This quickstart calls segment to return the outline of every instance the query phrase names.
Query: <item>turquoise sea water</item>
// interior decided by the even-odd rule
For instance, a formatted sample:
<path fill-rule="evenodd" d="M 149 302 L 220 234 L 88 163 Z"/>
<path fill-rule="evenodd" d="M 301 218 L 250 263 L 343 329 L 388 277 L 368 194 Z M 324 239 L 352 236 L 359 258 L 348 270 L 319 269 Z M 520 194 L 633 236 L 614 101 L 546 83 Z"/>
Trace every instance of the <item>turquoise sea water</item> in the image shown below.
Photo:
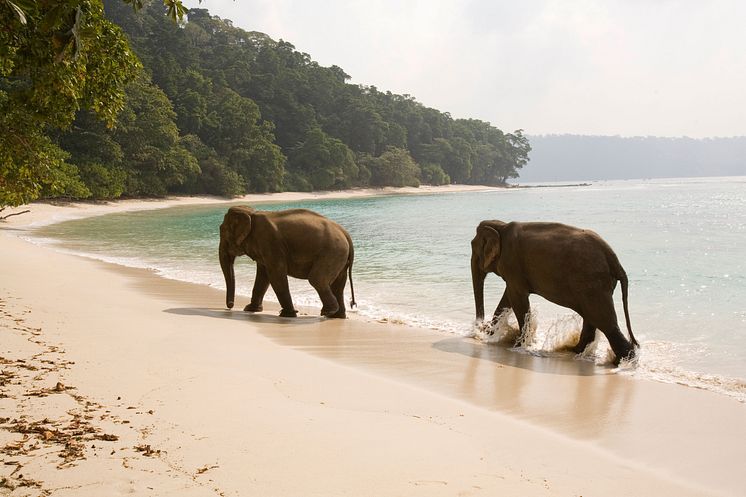
<path fill-rule="evenodd" d="M 557 221 L 595 230 L 613 246 L 630 279 L 630 310 L 633 330 L 643 348 L 638 365 L 621 373 L 708 388 L 746 401 L 746 177 L 600 182 L 583 186 L 500 189 L 495 191 L 409 196 L 386 196 L 344 200 L 312 201 L 261 205 L 261 209 L 310 208 L 332 218 L 347 228 L 355 242 L 356 255 L 353 273 L 359 315 L 372 319 L 403 323 L 466 335 L 474 335 L 474 308 L 469 268 L 470 241 L 480 220 Z M 225 288 L 217 259 L 218 228 L 228 204 L 107 215 L 46 226 L 37 232 L 40 242 L 60 244 L 67 250 L 126 265 L 151 268 L 166 277 Z M 532 296 L 536 329 L 515 353 L 549 354 L 579 331 L 580 323 L 572 312 Z M 237 264 L 238 309 L 248 302 L 254 275 L 254 264 L 245 256 Z M 305 281 L 293 280 L 290 287 L 296 304 L 321 307 L 316 294 Z M 485 292 L 485 309 L 495 308 L 505 286 L 495 275 L 488 276 Z M 607 346 L 603 338 L 594 353 L 579 359 L 605 363 Z M 621 296 L 617 288 L 618 313 L 622 317 Z M 205 306 L 222 306 L 221 302 L 205 302 Z"/>

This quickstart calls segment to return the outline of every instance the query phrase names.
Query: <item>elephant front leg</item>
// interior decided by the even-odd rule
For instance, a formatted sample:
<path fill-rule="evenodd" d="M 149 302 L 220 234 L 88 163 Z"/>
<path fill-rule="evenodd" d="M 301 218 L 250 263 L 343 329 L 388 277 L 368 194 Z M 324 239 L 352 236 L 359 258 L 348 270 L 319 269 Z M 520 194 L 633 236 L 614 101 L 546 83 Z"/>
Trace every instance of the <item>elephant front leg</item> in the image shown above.
<path fill-rule="evenodd" d="M 270 283 L 281 305 L 282 309 L 279 315 L 282 317 L 297 317 L 297 310 L 294 308 L 291 296 L 289 290 L 287 276 L 286 272 L 275 271 L 275 273 L 269 273 Z"/>
<path fill-rule="evenodd" d="M 494 312 L 493 317 L 491 323 L 493 326 L 497 324 L 498 319 L 502 313 L 503 313 L 507 310 L 511 309 L 511 305 L 507 289 L 504 292 L 502 297 L 499 303 Z"/>
<path fill-rule="evenodd" d="M 526 319 L 530 310 L 529 298 L 529 294 L 506 289 L 506 294 L 509 295 L 509 299 L 517 320 L 519 327 L 520 334 L 515 345 L 519 346 L 524 338 L 526 331 Z"/>
<path fill-rule="evenodd" d="M 244 311 L 251 312 L 261 312 L 263 309 L 263 299 L 269 287 L 270 283 L 269 277 L 265 266 L 263 265 L 257 264 L 257 268 L 255 280 L 252 292 L 251 302 L 244 308 Z"/>

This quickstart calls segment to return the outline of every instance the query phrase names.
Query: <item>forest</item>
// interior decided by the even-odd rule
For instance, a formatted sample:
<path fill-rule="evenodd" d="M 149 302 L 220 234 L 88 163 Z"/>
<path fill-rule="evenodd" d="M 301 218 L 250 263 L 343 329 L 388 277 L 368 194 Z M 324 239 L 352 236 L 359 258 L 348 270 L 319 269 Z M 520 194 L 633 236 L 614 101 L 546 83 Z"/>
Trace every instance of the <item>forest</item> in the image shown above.
<path fill-rule="evenodd" d="M 0 205 L 19 205 L 39 197 L 106 199 L 204 193 L 230 197 L 252 192 L 328 190 L 359 187 L 438 185 L 450 183 L 500 185 L 515 177 L 527 161 L 531 146 L 521 130 L 506 133 L 484 121 L 458 118 L 419 103 L 411 95 L 398 95 L 369 86 L 353 84 L 340 66 L 322 67 L 287 41 L 276 41 L 257 31 L 245 31 L 203 9 L 191 9 L 178 23 L 159 1 L 134 10 L 127 0 L 105 0 L 102 11 L 97 0 L 66 0 L 69 12 L 53 15 L 35 2 L 17 2 L 28 6 L 24 16 L 0 7 L 0 21 L 11 28 L 0 34 L 0 124 L 9 131 L 0 140 Z"/>

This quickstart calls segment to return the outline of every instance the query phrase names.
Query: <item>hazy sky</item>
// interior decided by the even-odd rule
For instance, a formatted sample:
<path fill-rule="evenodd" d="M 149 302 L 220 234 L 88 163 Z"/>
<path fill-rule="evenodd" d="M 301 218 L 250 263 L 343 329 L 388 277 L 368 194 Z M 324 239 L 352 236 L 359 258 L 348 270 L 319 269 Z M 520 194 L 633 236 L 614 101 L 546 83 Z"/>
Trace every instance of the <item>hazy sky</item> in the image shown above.
<path fill-rule="evenodd" d="M 204 0 L 200 6 L 244 29 L 265 32 L 273 38 L 286 40 L 324 66 L 339 65 L 352 77 L 352 82 L 376 86 L 379 90 L 414 96 L 419 102 L 457 116 L 483 119 L 507 131 L 522 128 L 529 134 L 560 133 L 678 136 L 696 137 L 746 135 L 746 0 L 429 0 L 425 1 L 391 0 Z M 196 0 L 188 0 L 187 5 L 197 6 Z"/>

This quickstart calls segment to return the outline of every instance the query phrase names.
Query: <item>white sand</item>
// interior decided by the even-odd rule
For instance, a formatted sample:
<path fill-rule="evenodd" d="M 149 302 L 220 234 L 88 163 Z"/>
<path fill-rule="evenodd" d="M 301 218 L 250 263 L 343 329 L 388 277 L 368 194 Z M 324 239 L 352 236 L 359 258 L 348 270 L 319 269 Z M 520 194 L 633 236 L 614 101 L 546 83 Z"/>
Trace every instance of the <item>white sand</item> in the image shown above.
<path fill-rule="evenodd" d="M 470 495 L 631 496 L 742 495 L 746 486 L 746 405 L 706 391 L 625 378 L 570 359 L 533 358 L 476 342 L 433 332 L 357 320 L 279 319 L 274 308 L 256 316 L 222 309 L 224 294 L 208 288 L 161 279 L 144 270 L 127 269 L 60 253 L 18 239 L 29 224 L 122 210 L 219 200 L 189 198 L 155 202 L 131 201 L 102 205 L 32 206 L 32 212 L 0 224 L 0 460 L 0 495 L 109 496 L 113 495 L 336 496 L 445 496 Z M 280 194 L 271 200 L 298 199 L 302 195 Z"/>

